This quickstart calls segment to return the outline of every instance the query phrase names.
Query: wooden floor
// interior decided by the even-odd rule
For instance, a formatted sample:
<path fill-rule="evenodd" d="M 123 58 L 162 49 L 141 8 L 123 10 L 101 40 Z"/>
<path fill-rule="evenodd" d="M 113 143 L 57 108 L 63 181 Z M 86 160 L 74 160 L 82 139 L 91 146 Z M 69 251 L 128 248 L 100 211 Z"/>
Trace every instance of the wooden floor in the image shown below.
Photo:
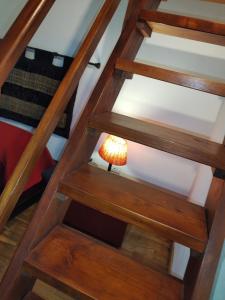
<path fill-rule="evenodd" d="M 129 226 L 122 247 L 123 252 L 144 264 L 163 272 L 167 272 L 169 264 L 171 249 L 171 242 L 153 235 L 146 234 L 144 231 L 140 230 L 133 226 Z M 13 254 L 27 227 L 35 209 L 35 205 L 8 223 L 4 231 L 0 236 L 0 279 L 1 279 L 8 265 Z M 34 288 L 34 291 L 45 300 L 72 300 L 72 298 L 39 281 L 37 281 Z M 78 294 L 75 300 L 86 300 L 83 296 Z"/>

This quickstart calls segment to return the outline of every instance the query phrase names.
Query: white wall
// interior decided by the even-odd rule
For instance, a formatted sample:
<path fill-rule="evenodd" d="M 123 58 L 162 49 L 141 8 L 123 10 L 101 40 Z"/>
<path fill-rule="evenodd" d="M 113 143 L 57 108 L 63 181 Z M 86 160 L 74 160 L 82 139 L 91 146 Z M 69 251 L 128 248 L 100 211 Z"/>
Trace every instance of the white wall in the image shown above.
<path fill-rule="evenodd" d="M 0 0 L 0 38 L 3 38 L 5 34 L 8 30 L 24 6 L 27 2 L 29 0 L 18 0 L 14 1 L 10 0 Z"/>
<path fill-rule="evenodd" d="M 99 10 L 103 4 L 104 0 L 93 1 L 93 0 L 78 1 L 76 0 L 56 0 L 51 9 L 34 36 L 30 43 L 31 46 L 39 48 L 43 48 L 46 50 L 60 53 L 61 54 L 72 56 L 74 55 L 82 41 L 88 29 L 91 25 Z"/>

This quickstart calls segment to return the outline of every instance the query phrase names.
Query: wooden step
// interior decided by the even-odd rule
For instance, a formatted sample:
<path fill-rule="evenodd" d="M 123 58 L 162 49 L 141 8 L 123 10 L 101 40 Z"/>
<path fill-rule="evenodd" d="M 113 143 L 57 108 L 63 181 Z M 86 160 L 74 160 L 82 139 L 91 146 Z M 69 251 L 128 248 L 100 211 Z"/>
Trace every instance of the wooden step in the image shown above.
<path fill-rule="evenodd" d="M 118 251 L 112 248 L 94 240 L 74 230 L 58 226 L 52 230 L 48 236 L 35 248 L 31 252 L 25 261 L 24 267 L 27 272 L 52 285 L 75 297 L 77 291 L 88 296 L 92 299 L 101 300 L 113 300 L 117 299 L 126 300 L 138 300 L 149 299 L 154 300 L 158 299 L 169 300 L 173 300 L 182 299 L 183 287 L 181 282 L 171 277 L 152 270 L 142 265 L 123 255 Z"/>
<path fill-rule="evenodd" d="M 225 149 L 224 145 L 216 143 L 194 135 L 173 129 L 152 121 L 151 122 L 147 122 L 110 112 L 96 115 L 89 121 L 89 126 L 103 132 L 105 132 L 116 135 L 135 142 L 166 152 L 192 160 L 216 168 L 225 170 Z"/>
<path fill-rule="evenodd" d="M 177 71 L 167 68 L 163 68 L 144 64 L 127 60 L 123 58 L 118 58 L 116 65 L 116 69 L 129 73 L 134 74 L 145 76 L 159 80 L 190 88 L 193 89 L 225 97 L 225 82 L 220 80 L 216 80 L 212 78 L 205 76 L 196 75 L 191 73 L 185 73 Z"/>
<path fill-rule="evenodd" d="M 140 19 L 149 22 L 153 22 L 171 26 L 192 30 L 204 32 L 217 35 L 225 36 L 225 23 L 215 22 L 216 21 L 207 20 L 191 17 L 180 15 L 165 12 L 153 10 L 142 10 L 140 13 Z"/>
<path fill-rule="evenodd" d="M 152 30 L 159 33 L 176 36 L 189 39 L 225 46 L 225 42 L 224 29 L 225 25 L 222 23 L 218 23 L 210 21 L 203 20 L 191 17 L 185 17 L 163 12 L 157 11 L 153 11 L 143 10 L 141 13 L 140 18 L 142 21 L 146 21 Z"/>
<path fill-rule="evenodd" d="M 29 292 L 29 294 L 25 296 L 26 297 L 22 299 L 24 300 L 43 300 L 43 298 L 39 297 L 39 296 L 32 292 Z"/>
<path fill-rule="evenodd" d="M 126 222 L 137 226 L 146 230 L 154 231 L 167 238 L 183 244 L 200 252 L 204 250 L 207 240 L 205 213 L 205 209 L 182 199 L 178 196 L 174 195 L 150 185 L 137 182 L 102 170 L 89 165 L 84 165 L 79 170 L 67 175 L 61 183 L 58 190 L 76 201 Z"/>

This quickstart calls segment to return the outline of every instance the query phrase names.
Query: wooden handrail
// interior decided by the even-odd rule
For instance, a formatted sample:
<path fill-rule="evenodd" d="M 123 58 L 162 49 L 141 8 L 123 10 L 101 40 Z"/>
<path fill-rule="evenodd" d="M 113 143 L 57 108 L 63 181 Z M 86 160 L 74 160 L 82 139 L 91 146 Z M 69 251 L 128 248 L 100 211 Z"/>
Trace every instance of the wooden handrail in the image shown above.
<path fill-rule="evenodd" d="M 69 69 L 57 90 L 53 98 L 33 136 L 27 146 L 4 190 L 0 198 L 0 230 L 3 229 L 4 224 L 6 223 L 20 196 L 36 162 L 43 150 L 49 138 L 57 125 L 57 124 L 77 86 L 80 79 L 104 32 L 112 17 L 120 2 L 120 0 L 106 0 L 90 30 L 80 48 Z"/>
<path fill-rule="evenodd" d="M 6 34 L 4 38 L 1 42 L 0 53 L 0 88 L 7 78 L 10 72 L 21 55 L 30 40 L 45 17 L 55 1 L 56 0 L 29 0 Z"/>

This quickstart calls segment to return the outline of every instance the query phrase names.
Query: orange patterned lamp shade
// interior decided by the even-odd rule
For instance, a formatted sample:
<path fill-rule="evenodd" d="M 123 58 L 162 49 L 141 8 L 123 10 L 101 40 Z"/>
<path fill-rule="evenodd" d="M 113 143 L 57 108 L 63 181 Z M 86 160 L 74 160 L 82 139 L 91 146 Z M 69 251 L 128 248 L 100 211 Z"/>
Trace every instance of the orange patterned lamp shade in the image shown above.
<path fill-rule="evenodd" d="M 99 149 L 99 154 L 103 159 L 109 163 L 109 166 L 108 171 L 110 171 L 112 166 L 112 165 L 116 165 L 121 166 L 126 164 L 127 162 L 127 141 L 119 137 L 111 135 L 108 135 L 106 139 Z"/>

